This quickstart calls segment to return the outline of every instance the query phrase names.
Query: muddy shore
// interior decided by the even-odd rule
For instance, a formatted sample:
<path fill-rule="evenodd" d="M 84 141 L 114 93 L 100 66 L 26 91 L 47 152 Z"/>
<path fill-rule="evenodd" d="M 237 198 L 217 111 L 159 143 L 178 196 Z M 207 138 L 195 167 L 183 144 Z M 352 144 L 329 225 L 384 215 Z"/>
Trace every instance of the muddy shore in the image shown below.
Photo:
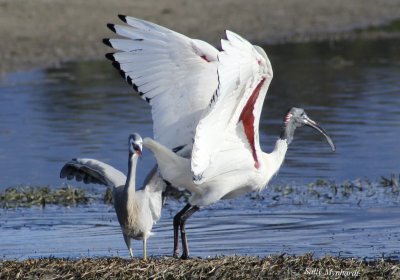
<path fill-rule="evenodd" d="M 236 0 L 206 1 L 167 0 L 163 1 L 150 0 L 144 1 L 121 0 L 116 3 L 105 0 L 71 1 L 49 0 L 26 1 L 22 0 L 0 0 L 0 60 L 0 73 L 54 66 L 64 61 L 103 59 L 103 54 L 110 50 L 101 43 L 102 38 L 112 36 L 111 32 L 105 27 L 108 22 L 118 23 L 117 14 L 124 14 L 150 20 L 192 37 L 202 39 L 218 45 L 225 29 L 232 30 L 259 44 L 270 44 L 314 40 L 350 38 L 354 36 L 366 36 L 370 38 L 387 36 L 386 32 L 359 32 L 370 28 L 382 26 L 400 18 L 400 0 L 387 0 L 383 1 L 361 0 L 347 1 L 343 0 L 327 1 L 305 0 L 300 1 L 280 0 L 256 0 L 245 2 Z M 400 36 L 397 32 L 394 36 Z"/>

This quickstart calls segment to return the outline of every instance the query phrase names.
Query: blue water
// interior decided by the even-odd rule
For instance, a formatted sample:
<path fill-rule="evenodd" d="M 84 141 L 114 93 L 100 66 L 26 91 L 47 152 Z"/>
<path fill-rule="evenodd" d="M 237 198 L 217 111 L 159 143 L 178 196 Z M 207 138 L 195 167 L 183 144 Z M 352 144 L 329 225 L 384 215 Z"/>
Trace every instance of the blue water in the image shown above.
<path fill-rule="evenodd" d="M 267 201 L 256 201 L 247 199 L 224 201 L 197 213 L 188 221 L 187 228 L 190 249 L 193 256 L 244 255 L 264 256 L 283 253 L 299 255 L 312 252 L 316 258 L 328 255 L 372 259 L 387 257 L 398 259 L 400 254 L 399 207 L 375 207 L 363 208 L 346 204 L 329 205 L 324 207 L 303 207 L 288 205 L 273 206 Z M 44 208 L 22 208 L 3 210 L 0 215 L 1 219 L 0 233 L 1 247 L 0 259 L 25 259 L 31 257 L 85 257 L 112 256 L 129 257 L 113 207 L 109 205 L 97 204 L 69 208 L 53 206 Z M 163 209 L 162 218 L 153 228 L 155 235 L 148 239 L 148 254 L 152 256 L 171 256 L 173 243 L 172 222 L 173 214 L 184 204 L 169 201 Z M 142 241 L 133 241 L 134 256 L 142 257 Z"/>
<path fill-rule="evenodd" d="M 397 41 L 385 41 L 369 44 L 369 49 L 379 46 L 371 55 L 359 58 L 359 53 L 348 52 L 350 47 L 346 43 L 333 48 L 326 44 L 292 45 L 266 48 L 274 68 L 274 76 L 263 111 L 260 130 L 261 145 L 264 151 L 271 151 L 279 134 L 283 115 L 290 106 L 304 107 L 309 116 L 321 124 L 333 138 L 337 147 L 337 153 L 331 153 L 329 147 L 321 135 L 308 128 L 298 129 L 277 180 L 283 181 L 309 182 L 319 178 L 327 178 L 339 181 L 367 176 L 371 179 L 399 171 L 400 146 L 398 140 L 400 133 L 400 72 Z M 0 79 L 0 188 L 18 184 L 33 184 L 57 186 L 63 182 L 57 176 L 64 162 L 74 157 L 91 157 L 105 161 L 126 171 L 127 151 L 127 135 L 134 130 L 145 136 L 152 136 L 150 107 L 141 100 L 118 75 L 107 61 L 63 64 L 60 68 L 10 74 Z M 153 161 L 150 154 L 146 153 L 140 165 L 144 171 L 139 173 L 143 178 Z"/>
<path fill-rule="evenodd" d="M 377 182 L 380 177 L 400 172 L 400 42 L 396 40 L 341 42 L 340 43 L 300 44 L 265 47 L 274 69 L 274 76 L 263 111 L 260 124 L 261 144 L 264 151 L 271 151 L 280 131 L 282 118 L 287 109 L 292 106 L 305 108 L 309 116 L 321 124 L 331 135 L 338 150 L 333 154 L 321 135 L 308 128 L 298 129 L 283 166 L 271 184 L 289 183 L 301 186 L 320 178 L 341 182 L 348 179 L 367 178 Z M 127 168 L 127 135 L 134 131 L 146 137 L 152 134 L 150 108 L 129 88 L 107 61 L 65 63 L 58 68 L 8 74 L 0 78 L 0 190 L 10 186 L 22 184 L 58 186 L 67 183 L 59 178 L 59 171 L 65 162 L 75 157 L 90 157 L 104 161 L 125 172 Z M 396 255 L 400 250 L 398 196 L 382 196 L 369 198 L 363 195 L 358 206 L 356 198 L 343 204 L 327 204 L 323 199 L 311 204 L 306 201 L 300 205 L 289 202 L 276 205 L 271 197 L 256 202 L 248 197 L 220 203 L 193 216 L 188 223 L 189 237 L 192 253 L 198 256 L 225 254 L 245 254 L 258 255 L 313 252 L 320 256 L 327 254 L 374 258 L 382 254 Z M 46 256 L 80 256 L 113 255 L 128 256 L 113 209 L 106 205 L 90 205 L 74 208 L 54 207 L 6 210 L 0 210 L 0 245 L 2 258 L 20 258 Z M 156 255 L 169 255 L 172 250 L 172 216 L 183 205 L 170 201 L 163 210 L 163 218 L 155 227 L 156 236 L 149 240 L 149 253 Z M 154 162 L 150 153 L 145 152 L 138 171 L 140 183 Z M 140 256 L 142 245 L 136 244 Z"/>

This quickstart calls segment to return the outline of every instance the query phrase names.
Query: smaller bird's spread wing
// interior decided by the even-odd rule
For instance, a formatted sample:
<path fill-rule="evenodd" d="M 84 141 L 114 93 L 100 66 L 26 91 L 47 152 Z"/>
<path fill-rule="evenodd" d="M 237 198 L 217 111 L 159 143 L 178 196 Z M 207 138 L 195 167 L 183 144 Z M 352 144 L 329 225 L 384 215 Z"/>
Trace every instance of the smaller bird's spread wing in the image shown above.
<path fill-rule="evenodd" d="M 144 181 L 144 185 L 142 189 L 144 191 L 148 194 L 149 204 L 150 210 L 152 215 L 153 221 L 158 221 L 161 216 L 162 207 L 164 203 L 164 193 L 167 187 L 166 182 L 162 179 L 158 170 L 158 165 L 155 165 L 146 177 Z"/>
<path fill-rule="evenodd" d="M 149 22 L 131 17 L 121 16 L 119 17 L 130 26 L 113 25 L 109 24 L 109 28 L 125 39 L 105 39 L 104 42 L 120 52 L 108 54 L 107 58 L 114 60 L 113 65 L 120 70 L 121 74 L 145 100 L 149 102 L 152 108 L 154 139 L 171 149 L 182 145 L 191 144 L 194 136 L 196 126 L 204 109 L 208 107 L 209 101 L 217 87 L 217 58 L 218 50 L 204 41 L 192 39 L 171 30 Z"/>
<path fill-rule="evenodd" d="M 74 159 L 66 163 L 63 167 L 60 172 L 60 178 L 65 178 L 65 177 L 69 180 L 75 179 L 78 181 L 82 181 L 87 184 L 92 183 L 97 184 L 101 184 L 110 187 L 116 187 L 120 186 L 125 185 L 126 181 L 126 177 L 123 173 L 111 166 L 107 164 L 100 161 L 94 159 L 78 158 L 79 159 Z"/>
<path fill-rule="evenodd" d="M 271 65 L 264 51 L 259 47 L 253 45 L 235 33 L 227 31 L 227 40 L 221 40 L 223 51 L 218 54 L 219 61 L 218 72 L 219 83 L 217 92 L 212 98 L 209 109 L 204 115 L 197 126 L 191 161 L 191 166 L 195 183 L 202 183 L 205 179 L 205 172 L 218 155 L 218 151 L 238 149 L 237 154 L 250 151 L 254 160 L 254 165 L 258 164 L 257 154 L 258 144 L 258 126 L 263 102 L 273 74 Z M 217 175 L 218 171 L 214 169 L 210 171 L 213 175 Z M 245 143 L 245 145 L 237 145 L 241 143 Z M 245 146 L 247 151 L 242 150 Z M 236 128 L 241 125 L 241 129 Z M 226 161 L 226 165 L 231 164 Z"/>

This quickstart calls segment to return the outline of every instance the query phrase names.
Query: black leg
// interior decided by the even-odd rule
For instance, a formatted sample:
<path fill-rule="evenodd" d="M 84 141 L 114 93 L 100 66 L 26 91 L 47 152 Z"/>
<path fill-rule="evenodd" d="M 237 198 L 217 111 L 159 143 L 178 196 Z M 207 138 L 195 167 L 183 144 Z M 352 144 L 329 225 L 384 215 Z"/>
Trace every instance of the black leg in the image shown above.
<path fill-rule="evenodd" d="M 182 241 L 183 253 L 181 257 L 183 259 L 188 259 L 189 257 L 189 250 L 188 245 L 185 228 L 185 225 L 188 218 L 197 211 L 199 210 L 199 207 L 195 206 L 193 206 L 188 210 L 181 216 L 180 227 L 181 237 Z"/>
<path fill-rule="evenodd" d="M 179 246 L 178 242 L 179 236 L 179 226 L 181 222 L 181 218 L 183 214 L 191 208 L 191 206 L 192 205 L 188 204 L 180 210 L 174 217 L 173 221 L 174 233 L 174 244 L 173 257 L 178 257 L 179 253 Z"/>

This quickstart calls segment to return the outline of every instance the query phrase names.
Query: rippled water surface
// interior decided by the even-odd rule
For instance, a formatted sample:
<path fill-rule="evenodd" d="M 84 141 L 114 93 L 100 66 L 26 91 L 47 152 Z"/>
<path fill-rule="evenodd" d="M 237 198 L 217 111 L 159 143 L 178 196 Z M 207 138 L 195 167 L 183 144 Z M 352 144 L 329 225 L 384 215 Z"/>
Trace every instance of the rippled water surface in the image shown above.
<path fill-rule="evenodd" d="M 274 69 L 274 76 L 262 114 L 260 133 L 261 145 L 264 151 L 271 151 L 280 130 L 282 117 L 290 106 L 304 107 L 311 118 L 317 121 L 329 132 L 337 145 L 337 153 L 331 153 L 328 145 L 321 136 L 308 128 L 299 129 L 289 150 L 284 165 L 272 184 L 285 183 L 306 184 L 320 178 L 341 182 L 346 179 L 365 178 L 378 181 L 380 176 L 399 172 L 400 154 L 400 41 L 392 40 L 371 41 L 357 41 L 345 43 L 302 44 L 265 47 Z M 124 171 L 127 169 L 127 135 L 134 130 L 147 137 L 152 135 L 150 107 L 135 95 L 107 61 L 63 64 L 60 68 L 10 74 L 0 78 L 0 189 L 19 184 L 58 186 L 66 182 L 59 179 L 59 171 L 65 161 L 75 157 L 89 157 L 104 161 Z M 400 251 L 398 208 L 394 207 L 398 198 L 377 200 L 367 206 L 348 203 L 343 205 L 307 204 L 269 207 L 271 201 L 256 202 L 246 197 L 228 202 L 222 202 L 193 216 L 189 222 L 191 249 L 194 255 L 241 254 L 259 255 L 314 252 L 318 255 L 339 254 L 361 257 L 376 257 L 383 253 L 393 255 Z M 4 210 L 0 212 L 0 247 L 2 256 L 6 258 L 57 256 L 127 255 L 113 209 L 105 205 L 91 204 L 83 207 L 71 208 L 56 207 Z M 164 208 L 163 217 L 155 228 L 156 236 L 149 239 L 149 252 L 158 255 L 168 255 L 172 250 L 171 216 L 183 205 L 171 202 Z M 146 173 L 154 162 L 150 153 L 145 153 L 138 170 L 138 182 L 142 181 Z M 141 252 L 141 245 L 134 246 Z"/>
<path fill-rule="evenodd" d="M 276 208 L 258 205 L 247 201 L 243 203 L 224 204 L 199 212 L 189 220 L 187 228 L 190 248 L 193 255 L 202 257 L 234 254 L 264 256 L 272 254 L 303 254 L 311 251 L 318 257 L 330 255 L 373 259 L 383 256 L 397 258 L 400 252 L 399 240 L 400 214 L 399 207 L 359 209 L 347 207 L 344 211 L 343 207 L 313 208 L 295 208 L 288 205 Z M 2 248 L 0 258 L 23 259 L 29 257 L 53 256 L 58 257 L 129 256 L 112 206 L 100 205 L 69 208 L 49 207 L 45 209 L 12 209 L 2 213 L 2 222 L 0 234 Z M 156 256 L 168 256 L 172 254 L 173 235 L 172 230 L 172 213 L 176 212 L 178 206 L 173 202 L 166 205 L 163 211 L 163 218 L 154 226 L 155 235 L 148 240 L 148 254 Z M 142 256 L 142 242 L 134 240 L 132 244 L 135 256 Z"/>

